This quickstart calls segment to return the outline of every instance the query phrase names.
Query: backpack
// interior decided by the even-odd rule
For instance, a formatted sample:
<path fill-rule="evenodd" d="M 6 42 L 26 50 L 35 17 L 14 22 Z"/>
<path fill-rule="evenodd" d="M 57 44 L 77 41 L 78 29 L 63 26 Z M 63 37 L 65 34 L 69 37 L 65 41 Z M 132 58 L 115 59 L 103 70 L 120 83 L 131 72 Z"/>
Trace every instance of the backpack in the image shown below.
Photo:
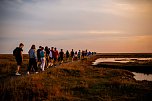
<path fill-rule="evenodd" d="M 42 56 L 40 55 L 41 49 L 39 49 L 38 48 L 37 53 L 38 58 L 40 58 Z"/>
<path fill-rule="evenodd" d="M 15 48 L 13 51 L 13 56 L 17 56 L 18 54 L 18 48 Z"/>
<path fill-rule="evenodd" d="M 44 51 L 41 51 L 40 54 L 41 57 L 44 57 Z"/>

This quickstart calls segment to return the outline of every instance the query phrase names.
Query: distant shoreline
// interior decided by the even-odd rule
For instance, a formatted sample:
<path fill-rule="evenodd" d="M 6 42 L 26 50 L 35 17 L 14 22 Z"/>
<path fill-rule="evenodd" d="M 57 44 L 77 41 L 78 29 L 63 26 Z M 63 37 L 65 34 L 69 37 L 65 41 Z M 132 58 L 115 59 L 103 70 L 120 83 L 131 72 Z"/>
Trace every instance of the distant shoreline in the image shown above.
<path fill-rule="evenodd" d="M 101 57 L 102 59 L 102 57 L 105 58 L 122 58 L 120 57 L 125 58 L 123 57 L 130 58 L 141 58 L 142 56 L 142 58 L 146 57 L 144 58 L 148 57 L 152 57 L 152 53 L 97 53 L 97 56 Z"/>

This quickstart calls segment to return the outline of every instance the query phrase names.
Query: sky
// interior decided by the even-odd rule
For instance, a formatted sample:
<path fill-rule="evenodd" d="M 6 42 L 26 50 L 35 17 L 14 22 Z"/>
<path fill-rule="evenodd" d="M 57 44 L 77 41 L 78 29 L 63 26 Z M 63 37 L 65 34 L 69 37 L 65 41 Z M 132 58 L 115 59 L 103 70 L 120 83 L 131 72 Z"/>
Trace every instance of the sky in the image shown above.
<path fill-rule="evenodd" d="M 77 50 L 81 49 L 82 50 L 89 49 L 87 50 L 103 53 L 135 53 L 152 53 L 152 0 L 0 0 L 0 53 L 12 53 L 13 49 L 18 46 L 19 43 L 24 43 L 24 53 L 27 53 L 33 43 L 38 48 L 41 44 L 41 46 L 56 47 L 60 50 L 62 48 L 65 50 L 70 50 L 72 49 Z"/>

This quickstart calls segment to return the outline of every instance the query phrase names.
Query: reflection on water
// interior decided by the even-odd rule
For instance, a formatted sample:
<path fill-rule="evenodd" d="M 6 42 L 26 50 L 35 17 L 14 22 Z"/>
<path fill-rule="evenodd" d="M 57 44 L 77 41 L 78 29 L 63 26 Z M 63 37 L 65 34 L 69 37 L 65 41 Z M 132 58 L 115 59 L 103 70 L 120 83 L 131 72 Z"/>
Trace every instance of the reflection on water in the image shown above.
<path fill-rule="evenodd" d="M 140 73 L 132 72 L 135 76 L 133 77 L 137 80 L 143 80 L 152 81 L 152 74 L 148 74 Z"/>
<path fill-rule="evenodd" d="M 93 65 L 96 65 L 101 62 L 115 62 L 122 63 L 135 62 L 142 63 L 146 61 L 151 61 L 152 59 L 152 58 L 101 58 L 97 59 L 94 63 L 93 61 Z"/>
<path fill-rule="evenodd" d="M 95 62 L 94 61 L 92 65 L 97 65 L 98 63 L 105 62 L 111 62 L 124 63 L 133 62 L 144 63 L 148 61 L 152 61 L 152 58 L 101 58 L 97 59 Z M 147 74 L 149 75 L 142 73 L 131 72 L 136 76 L 133 77 L 137 80 L 143 80 L 152 81 L 152 74 Z"/>

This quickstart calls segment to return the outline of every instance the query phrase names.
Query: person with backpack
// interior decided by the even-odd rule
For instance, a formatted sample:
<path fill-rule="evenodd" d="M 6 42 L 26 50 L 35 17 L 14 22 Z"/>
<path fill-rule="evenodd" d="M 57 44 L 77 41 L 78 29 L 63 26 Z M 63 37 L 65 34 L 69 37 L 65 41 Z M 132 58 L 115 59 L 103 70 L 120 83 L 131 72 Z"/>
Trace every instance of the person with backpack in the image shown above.
<path fill-rule="evenodd" d="M 74 56 L 74 60 L 77 60 L 78 56 L 77 50 L 76 52 L 75 50 Z"/>
<path fill-rule="evenodd" d="M 64 53 L 62 48 L 61 51 L 59 53 L 59 59 L 61 65 L 63 63 Z"/>
<path fill-rule="evenodd" d="M 45 61 L 46 64 L 45 65 L 47 69 L 49 66 L 49 57 L 50 51 L 48 47 L 48 46 L 45 47 L 46 57 L 46 63 Z"/>
<path fill-rule="evenodd" d="M 85 55 L 85 51 L 82 51 L 82 59 L 84 59 Z"/>
<path fill-rule="evenodd" d="M 78 58 L 80 61 L 81 57 L 81 50 L 79 50 L 78 54 Z"/>
<path fill-rule="evenodd" d="M 18 48 L 17 46 L 16 49 L 13 50 L 13 54 L 15 57 L 17 64 L 17 69 L 15 75 L 20 76 L 21 74 L 20 75 L 19 71 L 21 67 L 21 65 L 23 61 L 23 53 L 22 55 L 23 49 L 21 49 L 25 46 L 24 45 L 23 43 L 20 43 Z"/>
<path fill-rule="evenodd" d="M 72 48 L 71 55 L 72 61 L 73 63 L 74 58 L 74 54 L 75 54 Z"/>
<path fill-rule="evenodd" d="M 32 67 L 34 68 L 36 75 L 38 73 L 37 70 L 37 59 L 36 52 L 35 48 L 36 50 L 35 45 L 32 45 L 31 48 L 28 53 L 29 53 L 29 65 L 27 73 L 29 76 L 29 73 Z"/>
<path fill-rule="evenodd" d="M 92 54 L 92 52 L 90 50 L 88 53 L 88 56 L 91 56 Z"/>
<path fill-rule="evenodd" d="M 40 53 L 42 46 L 39 46 L 39 49 L 37 51 L 37 67 L 40 67 L 41 62 L 41 58 Z"/>
<path fill-rule="evenodd" d="M 66 52 L 66 61 L 68 61 L 70 56 L 68 49 Z"/>
<path fill-rule="evenodd" d="M 45 65 L 45 60 L 46 62 L 45 55 L 44 47 L 41 47 L 40 55 L 41 57 L 41 66 L 40 66 L 42 71 L 44 71 Z"/>
<path fill-rule="evenodd" d="M 49 55 L 50 65 L 52 68 L 54 60 L 53 54 L 54 56 L 54 47 L 51 47 L 50 54 Z"/>
<path fill-rule="evenodd" d="M 41 62 L 41 55 L 40 57 L 41 46 L 39 46 L 39 49 L 37 51 L 37 56 L 38 62 Z"/>

